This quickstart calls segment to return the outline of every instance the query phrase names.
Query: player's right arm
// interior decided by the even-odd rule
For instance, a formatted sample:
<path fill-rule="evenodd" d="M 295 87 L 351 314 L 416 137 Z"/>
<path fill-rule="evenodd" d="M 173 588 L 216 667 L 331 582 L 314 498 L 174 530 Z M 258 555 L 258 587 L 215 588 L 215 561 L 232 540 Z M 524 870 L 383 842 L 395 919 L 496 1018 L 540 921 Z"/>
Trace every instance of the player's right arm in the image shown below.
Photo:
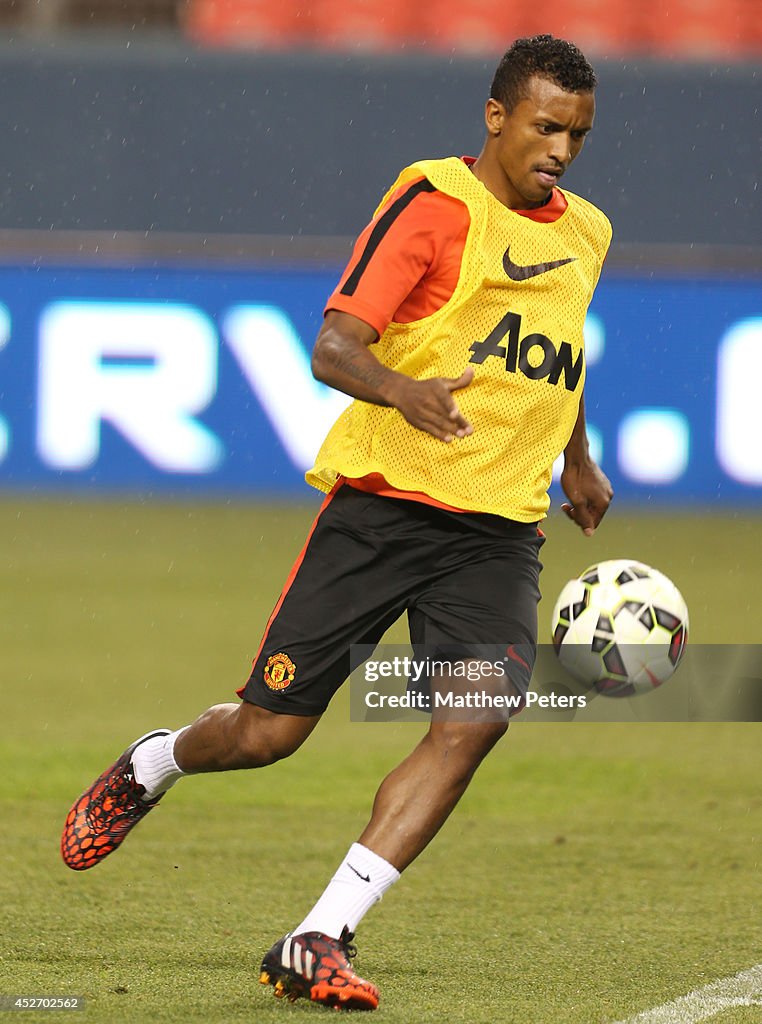
<path fill-rule="evenodd" d="M 328 311 L 314 347 L 312 358 L 312 371 L 316 379 L 359 400 L 383 406 L 396 408 L 412 426 L 448 443 L 455 437 L 465 437 L 473 432 L 473 428 L 459 410 L 454 395 L 458 389 L 468 386 L 473 376 L 473 370 L 469 366 L 458 379 L 437 377 L 417 380 L 384 366 L 369 349 L 379 338 L 375 328 L 353 315 L 333 309 Z"/>
<path fill-rule="evenodd" d="M 374 404 L 396 408 L 412 426 L 446 442 L 471 433 L 473 429 L 458 408 L 454 392 L 470 383 L 473 374 L 469 368 L 458 379 L 440 378 L 417 380 L 388 368 L 374 355 L 373 346 L 391 321 L 408 322 L 431 314 L 449 299 L 457 283 L 470 218 L 464 203 L 438 192 L 422 178 L 406 182 L 393 191 L 358 238 L 346 270 L 326 306 L 326 316 L 314 348 L 312 364 L 314 377 L 357 399 Z"/>

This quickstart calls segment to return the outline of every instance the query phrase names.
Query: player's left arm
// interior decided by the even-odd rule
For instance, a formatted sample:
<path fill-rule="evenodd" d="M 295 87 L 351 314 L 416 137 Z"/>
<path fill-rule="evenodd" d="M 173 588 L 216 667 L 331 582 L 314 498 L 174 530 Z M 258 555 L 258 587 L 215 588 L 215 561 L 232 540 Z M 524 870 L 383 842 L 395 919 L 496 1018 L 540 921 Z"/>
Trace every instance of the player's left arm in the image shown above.
<path fill-rule="evenodd" d="M 613 490 L 609 480 L 590 456 L 586 428 L 584 394 L 580 398 L 578 415 L 572 434 L 564 451 L 564 467 L 561 477 L 562 487 L 569 501 L 561 506 L 566 515 L 574 522 L 578 524 L 586 536 L 592 536 L 608 508 L 613 496 Z"/>

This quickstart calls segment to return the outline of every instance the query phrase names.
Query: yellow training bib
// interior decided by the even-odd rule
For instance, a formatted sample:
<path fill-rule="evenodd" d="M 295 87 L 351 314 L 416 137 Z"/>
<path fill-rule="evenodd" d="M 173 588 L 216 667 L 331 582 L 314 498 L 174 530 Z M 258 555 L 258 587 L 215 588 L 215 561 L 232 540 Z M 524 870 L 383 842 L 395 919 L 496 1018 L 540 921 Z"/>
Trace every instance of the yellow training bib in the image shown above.
<path fill-rule="evenodd" d="M 449 301 L 434 314 L 409 324 L 391 323 L 372 350 L 382 364 L 417 379 L 460 376 L 468 364 L 475 370 L 472 384 L 454 394 L 459 408 L 475 429 L 472 435 L 446 444 L 411 426 L 397 410 L 355 400 L 337 420 L 324 441 L 306 481 L 328 492 L 339 475 L 354 478 L 378 472 L 396 489 L 422 492 L 451 506 L 531 523 L 545 516 L 553 463 L 566 446 L 575 424 L 585 377 L 583 325 L 612 234 L 608 219 L 588 201 L 564 191 L 569 206 L 553 223 L 538 223 L 502 205 L 458 158 L 418 162 L 404 170 L 390 191 L 423 175 L 437 189 L 466 203 L 471 218 L 457 285 Z"/>

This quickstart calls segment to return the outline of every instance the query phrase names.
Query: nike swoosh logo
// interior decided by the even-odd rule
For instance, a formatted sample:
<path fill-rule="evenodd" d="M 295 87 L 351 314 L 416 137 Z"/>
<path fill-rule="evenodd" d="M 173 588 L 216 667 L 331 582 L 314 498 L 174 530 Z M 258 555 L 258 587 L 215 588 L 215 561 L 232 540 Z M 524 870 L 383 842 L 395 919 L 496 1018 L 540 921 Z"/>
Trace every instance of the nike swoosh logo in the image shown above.
<path fill-rule="evenodd" d="M 518 653 L 515 649 L 515 645 L 513 643 L 507 647 L 506 652 L 507 658 L 508 658 L 522 665 L 524 668 L 529 669 L 529 666 L 525 660 Z"/>
<path fill-rule="evenodd" d="M 358 870 L 348 863 L 347 866 L 362 880 L 368 883 L 370 882 L 370 876 L 361 874 Z"/>
<path fill-rule="evenodd" d="M 510 246 L 508 246 L 503 257 L 503 265 L 505 272 L 510 279 L 517 282 L 525 281 L 531 278 L 548 272 L 578 259 L 573 257 L 532 265 L 524 266 L 517 264 L 511 260 L 509 254 Z"/>

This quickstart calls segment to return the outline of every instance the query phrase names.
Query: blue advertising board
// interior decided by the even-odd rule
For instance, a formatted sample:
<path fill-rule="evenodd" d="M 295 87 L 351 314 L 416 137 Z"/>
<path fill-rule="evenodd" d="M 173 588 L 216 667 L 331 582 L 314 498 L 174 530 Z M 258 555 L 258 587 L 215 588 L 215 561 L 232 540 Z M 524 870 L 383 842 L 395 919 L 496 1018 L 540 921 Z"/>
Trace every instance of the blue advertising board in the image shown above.
<path fill-rule="evenodd" d="M 299 266 L 253 269 L 24 267 L 0 267 L 0 488 L 29 491 L 131 491 L 161 494 L 246 494 L 265 497 L 307 496 L 303 473 L 328 428 L 348 400 L 311 379 L 308 355 L 320 324 L 324 302 L 341 270 Z M 586 324 L 588 375 L 585 395 L 591 445 L 620 497 L 663 503 L 746 503 L 762 501 L 762 280 L 626 275 L 620 272 L 603 276 Z"/>

